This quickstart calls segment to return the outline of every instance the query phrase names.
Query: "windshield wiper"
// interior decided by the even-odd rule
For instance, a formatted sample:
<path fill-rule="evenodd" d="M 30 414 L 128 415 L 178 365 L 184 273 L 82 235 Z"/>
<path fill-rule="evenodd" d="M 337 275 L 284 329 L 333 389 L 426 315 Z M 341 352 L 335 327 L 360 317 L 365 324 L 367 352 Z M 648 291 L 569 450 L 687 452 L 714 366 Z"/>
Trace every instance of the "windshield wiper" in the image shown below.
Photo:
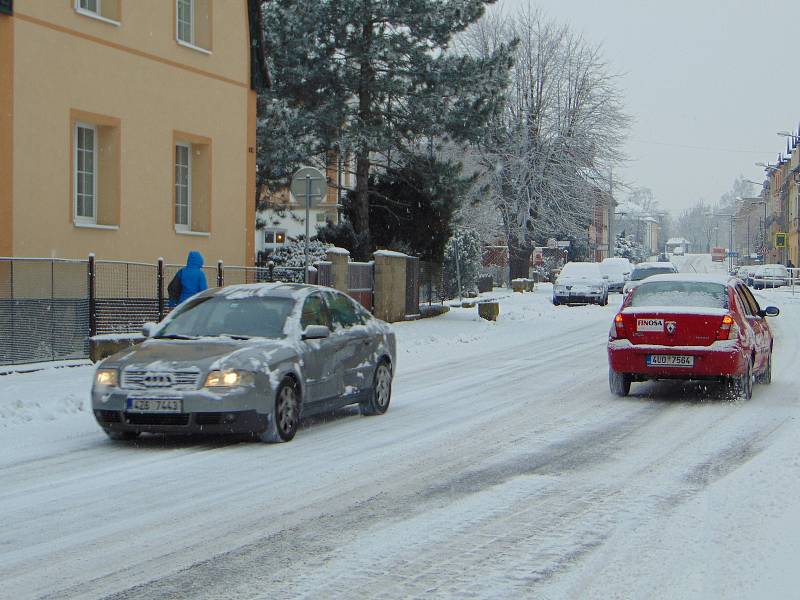
<path fill-rule="evenodd" d="M 154 336 L 155 339 L 168 339 L 189 340 L 196 340 L 197 338 L 196 336 L 192 336 L 183 334 L 168 334 L 166 335 L 162 335 Z"/>

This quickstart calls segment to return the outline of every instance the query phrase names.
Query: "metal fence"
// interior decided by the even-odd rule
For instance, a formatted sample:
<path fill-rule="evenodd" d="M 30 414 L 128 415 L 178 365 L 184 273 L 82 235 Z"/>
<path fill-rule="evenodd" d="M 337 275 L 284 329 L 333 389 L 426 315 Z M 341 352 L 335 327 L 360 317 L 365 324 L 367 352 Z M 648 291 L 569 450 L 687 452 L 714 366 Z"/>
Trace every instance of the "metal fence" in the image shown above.
<path fill-rule="evenodd" d="M 420 260 L 416 257 L 408 257 L 406 263 L 406 317 L 418 317 L 420 313 Z"/>
<path fill-rule="evenodd" d="M 159 321 L 169 313 L 168 284 L 183 265 L 98 260 L 90 257 L 86 260 L 0 258 L 0 365 L 89 358 L 89 337 L 96 335 L 133 333 L 140 331 L 144 323 Z M 203 267 L 209 287 L 272 281 L 302 282 L 304 269 L 287 267 L 270 268 L 218 265 Z"/>
<path fill-rule="evenodd" d="M 368 310 L 373 310 L 374 294 L 374 263 L 350 262 L 348 265 L 348 293 Z"/>
<path fill-rule="evenodd" d="M 443 280 L 443 269 L 441 264 L 428 261 L 419 261 L 419 271 L 418 275 L 419 287 L 419 300 L 424 303 L 442 303 L 446 298 Z"/>

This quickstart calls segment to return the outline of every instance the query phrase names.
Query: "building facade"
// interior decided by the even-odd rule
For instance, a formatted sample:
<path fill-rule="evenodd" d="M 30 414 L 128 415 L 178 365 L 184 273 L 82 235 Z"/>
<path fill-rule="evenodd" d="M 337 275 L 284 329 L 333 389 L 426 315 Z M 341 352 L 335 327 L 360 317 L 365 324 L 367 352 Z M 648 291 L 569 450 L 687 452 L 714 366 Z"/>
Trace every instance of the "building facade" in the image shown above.
<path fill-rule="evenodd" d="M 91 252 L 104 259 L 151 262 L 161 255 L 169 262 L 182 261 L 190 249 L 200 250 L 209 260 L 221 259 L 230 264 L 251 264 L 254 259 L 256 88 L 266 82 L 263 55 L 256 56 L 254 2 L 232 0 L 15 0 L 11 14 L 0 14 L 0 256 L 82 258 Z"/>

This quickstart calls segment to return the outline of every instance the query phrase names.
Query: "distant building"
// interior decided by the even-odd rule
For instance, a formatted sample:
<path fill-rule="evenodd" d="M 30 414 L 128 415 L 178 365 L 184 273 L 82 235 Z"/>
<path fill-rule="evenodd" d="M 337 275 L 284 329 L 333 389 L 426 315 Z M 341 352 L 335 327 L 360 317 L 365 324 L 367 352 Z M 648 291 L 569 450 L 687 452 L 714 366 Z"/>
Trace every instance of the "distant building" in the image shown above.
<path fill-rule="evenodd" d="M 690 252 L 691 242 L 687 239 L 678 237 L 674 237 L 667 240 L 665 247 L 667 252 L 672 253 L 674 252 L 676 248 L 680 248 L 683 253 L 685 254 Z"/>
<path fill-rule="evenodd" d="M 222 259 L 231 264 L 250 264 L 254 258 L 256 89 L 267 82 L 260 40 L 260 3 L 255 0 L 157 0 L 15 0 L 12 9 L 0 14 L 0 256 L 83 257 L 92 252 L 103 258 L 151 262 L 161 255 L 169 261 L 183 261 L 189 249 L 198 249 L 210 260 Z"/>

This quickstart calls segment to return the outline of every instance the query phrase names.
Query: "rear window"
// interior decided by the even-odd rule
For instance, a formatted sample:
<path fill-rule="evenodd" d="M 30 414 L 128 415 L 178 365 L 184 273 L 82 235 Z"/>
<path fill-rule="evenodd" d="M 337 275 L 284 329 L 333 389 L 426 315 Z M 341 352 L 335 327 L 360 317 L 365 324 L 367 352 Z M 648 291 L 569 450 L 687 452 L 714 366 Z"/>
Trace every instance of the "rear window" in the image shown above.
<path fill-rule="evenodd" d="M 727 289 L 724 285 L 708 282 L 660 281 L 658 282 L 645 282 L 634 289 L 630 303 L 631 307 L 671 306 L 713 308 L 728 309 Z"/>
<path fill-rule="evenodd" d="M 638 281 L 654 275 L 667 274 L 672 274 L 676 272 L 675 268 L 665 267 L 648 267 L 646 268 L 635 268 L 631 275 L 631 280 Z"/>

